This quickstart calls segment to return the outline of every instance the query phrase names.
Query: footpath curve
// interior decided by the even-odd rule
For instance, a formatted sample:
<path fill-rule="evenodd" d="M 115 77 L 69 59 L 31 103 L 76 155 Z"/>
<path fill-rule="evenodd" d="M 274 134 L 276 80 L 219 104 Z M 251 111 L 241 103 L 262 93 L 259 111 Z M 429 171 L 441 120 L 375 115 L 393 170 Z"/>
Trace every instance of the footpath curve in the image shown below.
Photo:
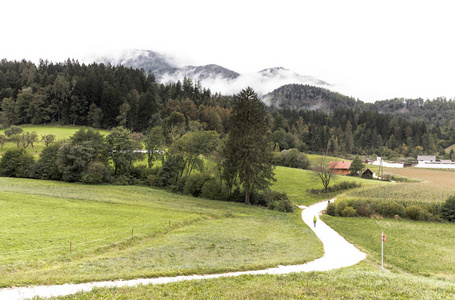
<path fill-rule="evenodd" d="M 302 220 L 312 229 L 323 244 L 324 248 L 324 255 L 320 258 L 310 262 L 300 265 L 280 266 L 263 270 L 235 272 L 205 275 L 197 275 L 143 279 L 125 280 L 83 283 L 81 284 L 69 284 L 46 286 L 36 286 L 0 289 L 0 299 L 25 299 L 32 298 L 36 296 L 44 297 L 61 296 L 73 294 L 82 291 L 86 292 L 91 290 L 96 287 L 114 287 L 135 286 L 141 284 L 162 284 L 179 281 L 217 278 L 224 277 L 238 276 L 248 274 L 252 275 L 267 274 L 284 274 L 296 272 L 326 271 L 354 265 L 366 258 L 366 255 L 349 243 L 336 232 L 318 218 L 316 227 L 314 227 L 313 220 L 314 216 L 318 216 L 326 207 L 329 201 L 323 201 L 310 206 L 307 208 L 302 206 Z"/>

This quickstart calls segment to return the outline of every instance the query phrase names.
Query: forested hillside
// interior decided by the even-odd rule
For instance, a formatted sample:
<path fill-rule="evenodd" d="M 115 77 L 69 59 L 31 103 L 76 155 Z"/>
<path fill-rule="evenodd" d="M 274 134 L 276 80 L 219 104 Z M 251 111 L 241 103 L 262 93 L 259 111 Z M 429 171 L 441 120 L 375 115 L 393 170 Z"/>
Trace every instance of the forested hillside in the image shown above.
<path fill-rule="evenodd" d="M 214 131 L 223 135 L 229 132 L 231 110 L 233 98 L 215 94 L 188 78 L 183 81 L 166 85 L 157 83 L 153 74 L 147 74 L 142 70 L 94 63 L 87 65 L 71 60 L 61 63 L 42 61 L 37 65 L 26 61 L 12 61 L 2 60 L 0 64 L 0 120 L 4 128 L 14 125 L 54 123 L 81 125 L 107 129 L 122 126 L 133 132 L 145 132 L 156 126 L 162 128 L 166 143 L 173 143 L 181 136 L 197 128 Z M 360 154 L 371 155 L 376 154 L 392 158 L 407 157 L 422 154 L 443 154 L 443 149 L 455 142 L 455 135 L 452 125 L 455 103 L 440 99 L 432 101 L 396 99 L 369 104 L 328 90 L 306 85 L 288 85 L 276 90 L 264 98 L 269 105 L 269 138 L 276 150 L 295 148 L 305 152 L 326 153 L 341 155 Z"/>

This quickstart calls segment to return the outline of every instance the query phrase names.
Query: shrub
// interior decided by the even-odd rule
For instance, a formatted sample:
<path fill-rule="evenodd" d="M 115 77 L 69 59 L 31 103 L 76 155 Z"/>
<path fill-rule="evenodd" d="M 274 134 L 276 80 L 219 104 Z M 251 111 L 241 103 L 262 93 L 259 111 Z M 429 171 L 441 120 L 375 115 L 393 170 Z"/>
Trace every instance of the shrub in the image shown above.
<path fill-rule="evenodd" d="M 371 216 L 372 212 L 369 206 L 365 204 L 362 204 L 357 206 L 356 211 L 357 215 L 361 217 L 367 217 Z"/>
<path fill-rule="evenodd" d="M 202 192 L 202 188 L 205 182 L 211 179 L 211 176 L 207 174 L 194 174 L 186 179 L 183 190 L 183 194 L 187 195 L 191 195 L 195 197 L 199 197 L 200 196 Z"/>
<path fill-rule="evenodd" d="M 268 208 L 274 210 L 285 212 L 293 212 L 294 210 L 294 206 L 288 198 L 286 194 L 287 193 L 281 193 L 273 191 L 267 191 L 264 195 L 266 199 L 267 205 Z"/>
<path fill-rule="evenodd" d="M 237 188 L 228 196 L 227 201 L 234 202 L 240 202 L 240 203 L 245 201 L 245 197 L 244 193 L 239 189 L 241 188 Z"/>
<path fill-rule="evenodd" d="M 376 208 L 377 213 L 378 213 L 384 217 L 388 217 L 392 218 L 396 215 L 400 215 L 398 216 L 403 217 L 406 215 L 406 211 L 404 206 L 403 205 L 396 202 L 388 202 L 384 201 L 379 203 Z"/>
<path fill-rule="evenodd" d="M 82 173 L 80 181 L 84 183 L 91 184 L 98 184 L 109 181 L 109 170 L 105 167 L 103 163 L 95 161 L 88 163 L 87 170 Z"/>
<path fill-rule="evenodd" d="M 152 174 L 148 176 L 147 177 L 147 184 L 150 186 L 159 187 L 160 185 L 160 179 L 157 175 L 153 174 Z"/>
<path fill-rule="evenodd" d="M 451 196 L 445 201 L 441 208 L 441 217 L 446 220 L 450 222 L 455 222 L 455 196 Z"/>
<path fill-rule="evenodd" d="M 9 150 L 5 152 L 0 161 L 0 175 L 8 177 L 29 177 L 33 170 L 34 160 L 33 156 L 31 154 L 27 153 L 25 149 L 19 148 L 20 149 Z"/>
<path fill-rule="evenodd" d="M 144 165 L 137 165 L 139 166 L 135 166 L 131 167 L 130 171 L 130 175 L 134 178 L 135 178 L 143 182 L 145 182 L 148 176 L 148 175 L 152 174 L 152 169 L 148 168 Z"/>
<path fill-rule="evenodd" d="M 327 214 L 331 216 L 336 216 L 336 205 L 333 201 L 332 203 L 328 204 L 327 209 Z"/>
<path fill-rule="evenodd" d="M 267 207 L 269 205 L 270 201 L 266 196 L 265 194 L 256 192 L 252 192 L 250 195 L 250 203 L 253 205 L 263 206 Z"/>
<path fill-rule="evenodd" d="M 8 137 L 10 137 L 17 134 L 21 134 L 23 131 L 24 130 L 20 127 L 13 125 L 8 128 L 4 130 L 4 134 Z"/>
<path fill-rule="evenodd" d="M 356 215 L 356 211 L 353 207 L 349 206 L 346 206 L 340 213 L 341 216 L 344 217 L 354 217 Z"/>
<path fill-rule="evenodd" d="M 225 200 L 228 198 L 228 194 L 227 189 L 223 187 L 221 183 L 214 179 L 209 179 L 211 180 L 208 180 L 203 184 L 201 193 L 201 197 L 209 199 L 220 200 Z"/>
<path fill-rule="evenodd" d="M 416 220 L 425 220 L 425 212 L 420 206 L 414 205 L 410 205 L 406 207 L 406 213 L 409 219 Z"/>
<path fill-rule="evenodd" d="M 282 152 L 279 155 L 275 157 L 275 160 L 276 164 L 287 167 L 304 169 L 308 169 L 310 164 L 307 155 L 294 148 L 294 149 L 280 151 Z"/>
<path fill-rule="evenodd" d="M 172 191 L 175 193 L 183 194 L 184 193 L 184 189 L 186 182 L 188 178 L 187 176 L 183 176 L 178 180 L 176 184 L 173 188 Z"/>

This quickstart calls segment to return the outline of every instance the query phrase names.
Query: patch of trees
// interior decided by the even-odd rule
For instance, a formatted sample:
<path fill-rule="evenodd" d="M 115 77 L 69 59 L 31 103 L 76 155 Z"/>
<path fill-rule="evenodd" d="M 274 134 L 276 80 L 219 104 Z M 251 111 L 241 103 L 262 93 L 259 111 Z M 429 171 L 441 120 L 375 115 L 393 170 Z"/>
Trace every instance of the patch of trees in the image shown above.
<path fill-rule="evenodd" d="M 188 125 L 173 133 L 172 139 L 166 139 L 166 127 L 156 126 L 142 133 L 134 132 L 122 126 L 115 127 L 105 136 L 95 129 L 81 129 L 66 141 L 49 142 L 36 161 L 23 147 L 6 151 L 0 162 L 0 175 L 4 176 L 59 180 L 92 184 L 108 183 L 119 184 L 145 184 L 169 189 L 181 193 L 199 197 L 261 205 L 273 209 L 292 211 L 293 207 L 285 194 L 270 192 L 269 185 L 274 179 L 272 156 L 273 145 L 269 141 L 267 133 L 270 127 L 270 120 L 264 104 L 259 99 L 253 89 L 247 88 L 234 98 L 230 132 L 225 136 L 214 130 L 204 130 L 204 126 L 196 121 L 190 121 Z M 162 167 L 154 167 L 154 162 L 158 159 L 162 159 Z M 146 165 L 137 163 L 144 161 Z"/>
<path fill-rule="evenodd" d="M 221 133 L 226 131 L 230 100 L 217 94 L 212 96 L 209 90 L 201 87 L 199 83 L 194 83 L 188 77 L 182 82 L 164 85 L 156 82 L 153 74 L 145 74 L 143 70 L 94 63 L 87 65 L 71 60 L 59 64 L 41 60 L 38 66 L 24 60 L 20 62 L 3 60 L 0 63 L 0 122 L 5 127 L 23 124 L 40 124 L 54 122 L 61 124 L 81 125 L 107 129 L 122 126 L 132 131 L 142 132 L 155 126 L 163 126 L 166 131 L 166 138 L 171 139 L 192 121 L 198 121 L 208 130 L 214 130 Z"/>

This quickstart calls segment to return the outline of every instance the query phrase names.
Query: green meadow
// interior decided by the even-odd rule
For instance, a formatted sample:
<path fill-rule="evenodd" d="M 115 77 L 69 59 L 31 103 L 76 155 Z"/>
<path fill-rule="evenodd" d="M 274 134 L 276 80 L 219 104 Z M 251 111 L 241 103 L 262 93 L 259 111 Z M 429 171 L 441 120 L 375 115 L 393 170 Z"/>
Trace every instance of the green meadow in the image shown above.
<path fill-rule="evenodd" d="M 42 135 L 50 134 L 54 134 L 56 141 L 67 139 L 73 135 L 79 130 L 85 127 L 77 126 L 66 126 L 44 125 L 22 125 L 18 127 L 22 128 L 24 132 L 36 132 L 40 141 L 34 144 L 34 149 L 29 146 L 26 150 L 30 153 L 36 157 L 40 154 L 46 145 L 41 140 Z M 17 147 L 15 143 L 9 143 L 5 144 L 0 150 L 0 156 L 4 154 L 7 150 L 16 149 Z M 4 129 L 0 129 L 0 134 L 4 134 Z M 101 130 L 99 131 L 107 135 L 107 131 Z"/>
<path fill-rule="evenodd" d="M 286 193 L 291 201 L 299 205 L 309 205 L 323 200 L 332 198 L 344 192 L 344 191 L 329 193 L 314 194 L 308 191 L 311 189 L 322 189 L 323 186 L 319 177 L 313 171 L 281 167 L 275 167 L 275 178 L 278 180 L 272 184 L 272 190 Z M 359 183 L 366 187 L 375 186 L 387 188 L 391 183 L 374 180 L 366 180 L 358 177 L 346 176 L 334 176 L 330 184 L 330 186 L 337 184 L 343 181 L 354 182 Z"/>
<path fill-rule="evenodd" d="M 438 223 L 404 220 L 360 218 L 347 218 L 333 217 L 325 215 L 322 220 L 348 240 L 356 245 L 364 252 L 368 254 L 368 258 L 376 265 L 381 265 L 381 232 L 387 236 L 384 245 L 384 255 L 385 268 L 392 271 L 444 278 L 455 280 L 455 267 L 455 223 Z"/>
<path fill-rule="evenodd" d="M 171 276 L 198 273 L 213 273 L 271 267 L 283 264 L 300 264 L 320 257 L 323 252 L 321 244 L 308 228 L 303 227 L 299 211 L 285 213 L 239 204 L 187 197 L 145 187 L 101 185 L 97 186 L 48 181 L 7 178 L 0 178 L 0 204 L 1 208 L 0 229 L 0 286 L 78 282 L 145 277 Z"/>

